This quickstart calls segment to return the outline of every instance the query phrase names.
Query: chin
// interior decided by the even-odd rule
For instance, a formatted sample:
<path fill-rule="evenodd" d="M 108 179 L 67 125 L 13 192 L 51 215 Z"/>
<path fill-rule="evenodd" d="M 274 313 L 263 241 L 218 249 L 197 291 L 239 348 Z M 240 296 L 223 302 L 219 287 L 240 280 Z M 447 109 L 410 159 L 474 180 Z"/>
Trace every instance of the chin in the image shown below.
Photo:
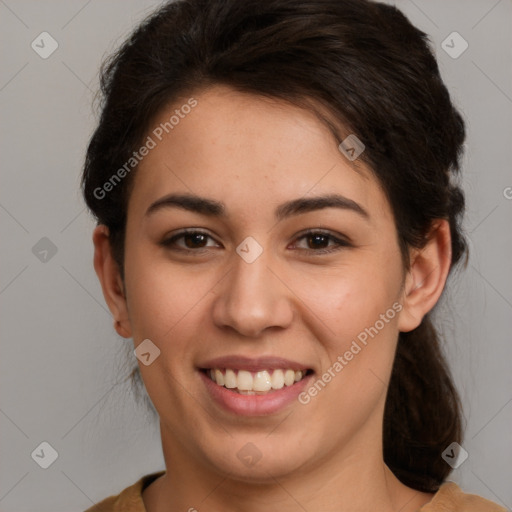
<path fill-rule="evenodd" d="M 205 454 L 202 459 L 207 458 L 217 470 L 232 479 L 242 482 L 257 484 L 275 484 L 276 479 L 284 478 L 300 469 L 312 457 L 303 450 L 304 446 L 298 440 L 294 441 L 291 437 L 287 436 L 288 441 L 285 446 L 280 438 L 276 438 L 273 442 L 269 441 L 268 433 L 258 436 L 243 436 L 239 439 L 229 437 L 226 441 L 226 445 L 222 448 L 217 445 L 222 451 L 214 453 L 208 450 L 209 454 Z M 297 450 L 297 446 L 301 446 L 301 450 Z"/>

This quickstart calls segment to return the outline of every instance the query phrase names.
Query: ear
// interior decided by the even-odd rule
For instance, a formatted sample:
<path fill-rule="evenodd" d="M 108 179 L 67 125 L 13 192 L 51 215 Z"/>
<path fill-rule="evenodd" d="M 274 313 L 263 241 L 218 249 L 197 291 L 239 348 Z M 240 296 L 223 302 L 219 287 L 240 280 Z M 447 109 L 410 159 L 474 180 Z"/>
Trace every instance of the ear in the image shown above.
<path fill-rule="evenodd" d="M 131 329 L 124 287 L 119 268 L 113 256 L 109 235 L 109 231 L 106 225 L 98 225 L 93 232 L 94 254 L 94 267 L 100 282 L 105 300 L 114 318 L 114 326 L 118 334 L 126 339 L 131 337 Z"/>
<path fill-rule="evenodd" d="M 449 223 L 444 219 L 437 219 L 433 223 L 428 236 L 428 243 L 421 249 L 412 249 L 411 254 L 411 266 L 406 276 L 402 299 L 403 308 L 399 317 L 398 327 L 401 332 L 408 332 L 419 326 L 424 316 L 434 307 L 442 293 L 447 279 L 451 263 L 451 239 Z"/>

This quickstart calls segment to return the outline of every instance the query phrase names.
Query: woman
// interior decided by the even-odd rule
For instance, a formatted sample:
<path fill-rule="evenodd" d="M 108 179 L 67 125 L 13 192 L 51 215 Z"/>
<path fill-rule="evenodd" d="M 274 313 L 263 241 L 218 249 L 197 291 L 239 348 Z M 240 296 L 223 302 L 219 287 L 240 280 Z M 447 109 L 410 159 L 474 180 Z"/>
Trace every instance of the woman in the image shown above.
<path fill-rule="evenodd" d="M 468 252 L 461 227 L 465 198 L 457 182 L 465 125 L 451 103 L 426 37 L 394 7 L 362 0 L 184 0 L 164 5 L 138 28 L 102 71 L 103 112 L 88 149 L 83 178 L 84 198 L 99 222 L 93 234 L 95 268 L 119 335 L 133 339 L 141 378 L 159 418 L 166 471 L 147 475 L 122 492 L 89 509 L 159 512 L 185 510 L 274 510 L 485 511 L 503 511 L 500 506 L 465 492 L 446 479 L 462 451 L 461 408 L 430 317 L 451 272 Z"/>

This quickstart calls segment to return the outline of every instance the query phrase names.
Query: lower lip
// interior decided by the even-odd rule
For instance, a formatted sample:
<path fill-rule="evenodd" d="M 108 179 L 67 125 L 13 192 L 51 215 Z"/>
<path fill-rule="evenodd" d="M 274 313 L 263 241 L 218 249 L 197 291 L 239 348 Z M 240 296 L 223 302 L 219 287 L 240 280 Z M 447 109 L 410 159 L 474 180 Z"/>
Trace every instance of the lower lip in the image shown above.
<path fill-rule="evenodd" d="M 254 416 L 268 415 L 279 412 L 295 400 L 298 400 L 299 394 L 303 391 L 313 374 L 308 375 L 291 386 L 285 386 L 279 390 L 272 391 L 264 395 L 245 395 L 230 390 L 213 382 L 203 371 L 199 371 L 200 374 L 210 395 L 216 403 L 226 410 L 237 415 Z"/>

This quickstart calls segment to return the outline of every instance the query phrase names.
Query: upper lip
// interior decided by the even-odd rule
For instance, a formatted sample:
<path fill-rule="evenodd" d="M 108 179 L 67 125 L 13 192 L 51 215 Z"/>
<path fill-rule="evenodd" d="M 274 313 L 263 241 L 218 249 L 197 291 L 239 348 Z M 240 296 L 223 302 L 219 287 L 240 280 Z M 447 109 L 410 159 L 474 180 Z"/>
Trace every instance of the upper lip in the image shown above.
<path fill-rule="evenodd" d="M 230 355 L 209 360 L 199 365 L 200 369 L 226 368 L 250 371 L 254 372 L 266 370 L 281 369 L 292 369 L 296 371 L 309 369 L 308 365 L 295 361 L 279 357 L 265 357 L 251 358 L 244 356 Z"/>

